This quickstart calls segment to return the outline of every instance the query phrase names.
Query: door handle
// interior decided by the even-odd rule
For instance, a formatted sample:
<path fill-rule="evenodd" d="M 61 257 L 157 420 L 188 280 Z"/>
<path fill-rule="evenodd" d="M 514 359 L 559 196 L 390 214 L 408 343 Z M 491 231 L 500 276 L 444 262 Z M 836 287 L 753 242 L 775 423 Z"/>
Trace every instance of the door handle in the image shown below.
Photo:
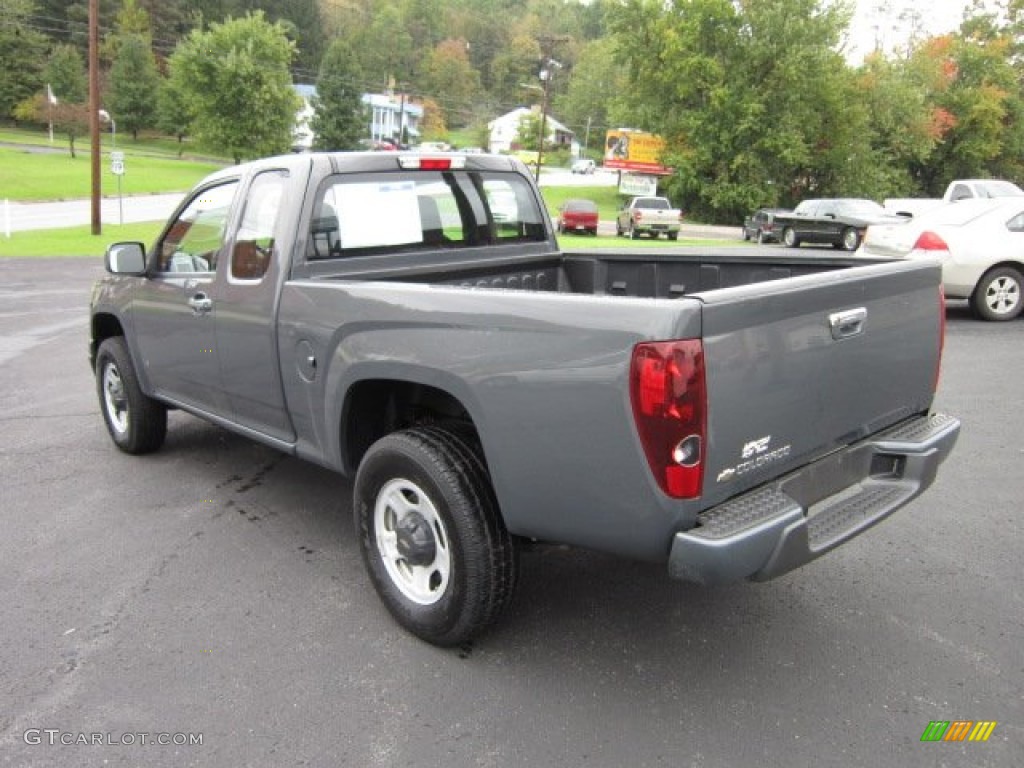
<path fill-rule="evenodd" d="M 213 307 L 213 301 L 204 292 L 197 292 L 186 301 L 196 315 L 202 315 L 210 312 Z"/>
<path fill-rule="evenodd" d="M 830 314 L 829 320 L 832 338 L 838 340 L 855 336 L 863 332 L 867 314 L 866 307 Z"/>

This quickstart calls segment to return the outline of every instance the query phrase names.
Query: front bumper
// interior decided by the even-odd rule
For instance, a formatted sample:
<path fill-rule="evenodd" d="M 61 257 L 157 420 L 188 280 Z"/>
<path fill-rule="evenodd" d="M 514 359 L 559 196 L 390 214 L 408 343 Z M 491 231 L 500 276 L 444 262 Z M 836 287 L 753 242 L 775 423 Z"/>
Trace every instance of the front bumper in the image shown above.
<path fill-rule="evenodd" d="M 707 585 L 723 584 L 745 579 L 760 581 L 772 579 L 821 556 L 875 524 L 923 492 L 934 481 L 938 467 L 951 451 L 959 434 L 960 421 L 944 414 L 921 415 L 823 458 L 777 480 L 754 489 L 700 514 L 695 528 L 674 535 L 669 558 L 670 576 Z"/>

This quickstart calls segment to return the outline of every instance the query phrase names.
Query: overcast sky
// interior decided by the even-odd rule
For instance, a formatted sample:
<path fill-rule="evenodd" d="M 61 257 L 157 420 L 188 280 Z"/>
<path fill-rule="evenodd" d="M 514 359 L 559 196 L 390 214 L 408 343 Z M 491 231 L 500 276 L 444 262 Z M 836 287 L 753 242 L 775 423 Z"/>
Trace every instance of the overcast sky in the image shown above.
<path fill-rule="evenodd" d="M 851 26 L 851 42 L 847 58 L 858 61 L 875 48 L 876 39 L 881 42 L 885 50 L 891 50 L 893 46 L 905 44 L 913 28 L 913 19 L 916 15 L 927 34 L 936 35 L 952 31 L 959 27 L 964 9 L 969 5 L 969 0 L 856 0 L 856 10 Z"/>

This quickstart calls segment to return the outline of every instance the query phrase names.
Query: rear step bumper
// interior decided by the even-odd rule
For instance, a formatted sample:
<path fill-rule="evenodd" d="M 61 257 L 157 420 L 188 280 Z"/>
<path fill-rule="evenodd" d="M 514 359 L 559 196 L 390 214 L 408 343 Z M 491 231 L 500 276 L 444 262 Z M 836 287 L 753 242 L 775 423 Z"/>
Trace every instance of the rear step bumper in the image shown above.
<path fill-rule="evenodd" d="M 671 577 L 708 585 L 722 584 L 747 579 L 761 581 L 775 578 L 822 555 L 880 521 L 924 491 L 934 481 L 937 469 L 953 448 L 959 433 L 960 421 L 944 414 L 921 415 L 823 458 L 769 484 L 757 488 L 698 515 L 697 527 L 675 534 L 668 560 Z"/>

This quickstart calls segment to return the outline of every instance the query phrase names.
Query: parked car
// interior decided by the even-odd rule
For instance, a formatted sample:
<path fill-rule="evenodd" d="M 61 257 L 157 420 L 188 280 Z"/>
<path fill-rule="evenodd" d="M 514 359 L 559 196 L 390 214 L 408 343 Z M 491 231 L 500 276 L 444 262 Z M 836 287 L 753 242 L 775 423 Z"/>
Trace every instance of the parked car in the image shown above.
<path fill-rule="evenodd" d="M 763 208 L 756 211 L 745 219 L 742 230 L 743 239 L 747 241 L 752 239 L 759 243 L 779 241 L 779 234 L 775 226 L 775 215 L 791 213 L 791 209 L 773 208 Z"/>
<path fill-rule="evenodd" d="M 886 518 L 927 489 L 958 438 L 959 420 L 932 411 L 943 340 L 939 265 L 896 260 L 865 265 L 856 259 L 697 253 L 561 253 L 531 173 L 505 156 L 364 152 L 276 156 L 218 170 L 187 194 L 150 251 L 140 241 L 112 244 L 91 297 L 90 352 L 100 411 L 114 445 L 131 455 L 156 451 L 166 438 L 169 408 L 181 410 L 352 478 L 352 548 L 360 551 L 372 584 L 399 624 L 430 643 L 459 646 L 492 623 L 512 600 L 519 570 L 519 544 L 532 540 L 577 546 L 664 564 L 672 577 L 707 584 L 772 579 L 828 553 Z M 498 224 L 491 208 L 502 190 L 516 203 L 515 219 Z"/>
<path fill-rule="evenodd" d="M 883 207 L 888 211 L 909 217 L 917 216 L 948 203 L 978 198 L 983 199 L 1013 197 L 1024 197 L 1024 190 L 1012 182 L 996 179 L 957 179 L 950 182 L 942 198 L 891 198 L 883 201 Z"/>
<path fill-rule="evenodd" d="M 850 251 L 857 251 L 867 227 L 872 224 L 901 222 L 906 218 L 889 213 L 880 205 L 872 200 L 851 198 L 815 199 L 802 201 L 792 213 L 775 215 L 775 227 L 781 230 L 781 241 L 788 247 L 795 248 L 804 242 L 827 244 Z"/>
<path fill-rule="evenodd" d="M 901 224 L 871 226 L 857 255 L 906 258 L 910 259 L 938 257 L 942 264 L 942 277 L 945 295 L 950 298 L 968 299 L 975 314 L 982 319 L 992 321 L 1007 321 L 1019 316 L 1024 308 L 1024 196 L 1000 199 L 967 199 L 934 209 Z"/>
<path fill-rule="evenodd" d="M 641 234 L 648 234 L 655 239 L 663 232 L 669 240 L 677 240 L 683 217 L 682 210 L 674 208 L 667 197 L 633 197 L 623 208 L 618 211 L 616 219 L 616 236 L 627 234 L 630 239 L 638 239 Z"/>
<path fill-rule="evenodd" d="M 558 208 L 558 217 L 556 223 L 557 232 L 561 233 L 581 231 L 593 235 L 597 235 L 598 223 L 598 208 L 595 202 L 588 199 L 567 199 Z"/>
<path fill-rule="evenodd" d="M 574 162 L 571 167 L 571 172 L 575 174 L 584 174 L 588 175 L 594 173 L 596 169 L 596 164 L 592 159 L 582 158 Z"/>

